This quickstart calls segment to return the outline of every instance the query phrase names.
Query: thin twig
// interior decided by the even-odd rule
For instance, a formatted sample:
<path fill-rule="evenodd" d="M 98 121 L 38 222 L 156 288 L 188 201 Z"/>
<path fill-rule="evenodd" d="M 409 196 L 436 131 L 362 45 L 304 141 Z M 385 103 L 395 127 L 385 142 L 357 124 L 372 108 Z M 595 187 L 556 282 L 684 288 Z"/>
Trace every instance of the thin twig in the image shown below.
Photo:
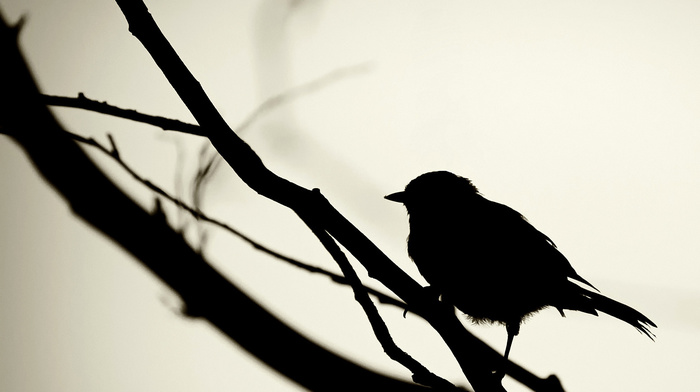
<path fill-rule="evenodd" d="M 207 136 L 199 125 L 187 123 L 178 120 L 142 113 L 132 109 L 125 109 L 109 104 L 105 101 L 100 101 L 87 98 L 81 91 L 76 98 L 44 94 L 39 95 L 44 104 L 53 106 L 77 108 L 113 116 L 152 125 L 167 131 L 174 131 L 201 136 Z M 371 67 L 367 62 L 334 70 L 316 79 L 293 88 L 283 93 L 268 98 L 244 119 L 234 130 L 239 133 L 246 129 L 263 113 L 300 96 L 313 92 L 332 82 L 354 74 L 368 71 Z"/>
<path fill-rule="evenodd" d="M 353 390 L 424 391 L 425 387 L 383 375 L 340 357 L 298 333 L 258 304 L 217 271 L 174 230 L 161 217 L 152 215 L 119 189 L 85 154 L 66 134 L 47 108 L 38 101 L 38 90 L 17 46 L 16 33 L 5 22 L 0 11 L 0 51 L 3 63 L 4 88 L 0 97 L 0 132 L 5 133 L 23 149 L 42 178 L 67 203 L 76 217 L 110 239 L 182 297 L 186 305 L 223 334 L 276 371 L 310 390 L 325 391 L 342 389 Z"/>
<path fill-rule="evenodd" d="M 347 279 L 354 293 L 355 300 L 361 305 L 370 323 L 375 336 L 388 356 L 408 369 L 413 373 L 413 381 L 442 390 L 461 390 L 448 381 L 431 372 L 397 345 L 394 341 L 388 329 L 358 276 L 344 253 L 330 235 L 318 225 L 312 217 L 303 217 L 302 218 L 336 262 Z M 313 189 L 314 193 L 320 198 L 324 198 L 318 189 Z"/>
<path fill-rule="evenodd" d="M 83 93 L 79 93 L 77 98 L 42 94 L 40 96 L 43 103 L 52 106 L 76 108 L 96 112 L 155 126 L 167 131 L 174 131 L 201 136 L 206 135 L 198 125 L 186 123 L 178 120 L 141 113 L 132 109 L 125 109 L 109 104 L 105 101 L 99 101 L 87 98 Z M 369 62 L 355 65 L 336 69 L 320 77 L 268 98 L 246 117 L 239 125 L 234 128 L 236 132 L 240 134 L 248 128 L 264 113 L 301 96 L 312 93 L 333 82 L 355 74 L 366 72 L 372 68 Z M 201 189 L 222 161 L 220 154 L 214 154 L 208 160 L 203 169 L 198 172 L 195 179 L 195 186 L 193 191 L 195 208 L 199 208 Z"/>
<path fill-rule="evenodd" d="M 300 96 L 314 92 L 320 89 L 331 82 L 344 78 L 351 75 L 369 71 L 372 66 L 368 63 L 357 64 L 357 65 L 339 68 L 311 81 L 292 88 L 282 93 L 268 98 L 246 117 L 246 119 L 233 129 L 239 134 L 251 125 L 263 113 L 290 101 Z"/>
<path fill-rule="evenodd" d="M 87 98 L 83 93 L 79 93 L 77 98 L 42 94 L 40 96 L 43 103 L 47 105 L 54 106 L 69 107 L 83 109 L 152 125 L 167 131 L 174 131 L 201 136 L 205 136 L 203 130 L 197 125 L 163 117 L 145 114 L 132 109 L 124 109 L 109 104 L 105 101 L 101 102 Z"/>
<path fill-rule="evenodd" d="M 261 251 L 269 255 L 312 273 L 315 273 L 327 276 L 334 282 L 344 285 L 350 285 L 347 278 L 318 267 L 312 266 L 303 262 L 277 252 L 263 245 L 227 224 L 221 221 L 211 217 L 197 209 L 192 207 L 183 201 L 173 196 L 151 181 L 140 176 L 137 172 L 121 159 L 118 149 L 114 140 L 109 133 L 107 136 L 110 142 L 111 148 L 108 148 L 92 138 L 86 138 L 82 136 L 68 131 L 63 131 L 75 140 L 82 143 L 93 147 L 111 157 L 129 174 L 136 180 L 157 194 L 168 200 L 180 208 L 189 213 L 196 219 L 210 223 L 221 228 L 244 241 L 256 249 Z M 399 307 L 405 309 L 410 310 L 409 306 L 401 301 L 371 288 L 365 287 L 366 291 L 376 297 L 382 303 Z"/>
<path fill-rule="evenodd" d="M 371 63 L 362 63 L 355 65 L 336 69 L 318 78 L 292 88 L 282 93 L 269 97 L 254 110 L 238 125 L 234 127 L 236 133 L 241 134 L 266 112 L 304 95 L 315 92 L 329 84 L 352 75 L 367 72 L 371 69 Z M 222 161 L 222 157 L 218 153 L 212 155 L 204 166 L 196 175 L 194 192 L 195 198 L 195 206 L 200 207 L 198 202 L 201 189 L 219 166 Z M 199 156 L 203 157 L 204 149 Z M 211 146 L 208 143 L 205 148 Z"/>
<path fill-rule="evenodd" d="M 324 229 L 359 261 L 367 270 L 371 277 L 379 280 L 389 289 L 406 302 L 413 304 L 420 309 L 421 314 L 440 335 L 451 350 L 465 375 L 477 391 L 503 391 L 503 386 L 491 374 L 492 365 L 501 361 L 500 355 L 466 330 L 453 312 L 441 311 L 435 306 L 435 301 L 427 299 L 418 283 L 389 259 L 380 249 L 328 202 L 319 204 L 312 202 L 312 191 L 282 177 L 267 168 L 258 154 L 231 129 L 204 90 L 201 84 L 189 70 L 158 26 L 142 0 L 115 0 L 126 19 L 129 30 L 142 44 L 191 113 L 204 130 L 212 144 L 235 172 L 252 190 L 267 198 L 291 209 L 299 215 L 313 215 Z M 509 366 L 516 366 L 510 362 L 506 373 L 512 374 Z"/>

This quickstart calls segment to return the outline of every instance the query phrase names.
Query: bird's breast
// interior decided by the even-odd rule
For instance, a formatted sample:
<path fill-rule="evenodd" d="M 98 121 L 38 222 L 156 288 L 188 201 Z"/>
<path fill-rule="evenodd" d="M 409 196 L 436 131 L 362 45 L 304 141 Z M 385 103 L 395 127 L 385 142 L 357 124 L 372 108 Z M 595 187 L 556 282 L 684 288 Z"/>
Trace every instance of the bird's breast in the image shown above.
<path fill-rule="evenodd" d="M 497 230 L 487 224 L 465 221 L 457 222 L 450 219 L 442 219 L 441 222 L 411 222 L 410 233 L 408 240 L 408 253 L 427 282 L 442 294 L 444 300 L 448 301 L 477 321 L 511 322 L 543 307 L 545 303 L 537 298 L 538 294 L 536 279 L 529 275 L 518 249 L 500 238 Z"/>

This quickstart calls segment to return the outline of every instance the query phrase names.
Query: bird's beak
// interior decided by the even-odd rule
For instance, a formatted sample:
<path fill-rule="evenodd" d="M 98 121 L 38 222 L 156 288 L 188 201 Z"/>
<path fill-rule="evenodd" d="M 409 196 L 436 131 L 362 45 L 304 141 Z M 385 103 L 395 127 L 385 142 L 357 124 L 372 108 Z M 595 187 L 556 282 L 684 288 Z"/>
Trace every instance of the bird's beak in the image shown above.
<path fill-rule="evenodd" d="M 403 191 L 399 192 L 393 193 L 384 197 L 385 199 L 396 202 L 403 203 L 405 202 L 405 193 Z"/>

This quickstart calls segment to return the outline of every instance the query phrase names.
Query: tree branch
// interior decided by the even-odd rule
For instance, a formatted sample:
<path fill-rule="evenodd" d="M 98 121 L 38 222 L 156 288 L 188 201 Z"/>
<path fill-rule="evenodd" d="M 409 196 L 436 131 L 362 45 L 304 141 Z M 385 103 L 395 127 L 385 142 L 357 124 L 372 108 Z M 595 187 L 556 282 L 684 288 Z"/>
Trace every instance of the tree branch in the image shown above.
<path fill-rule="evenodd" d="M 44 104 L 51 106 L 75 108 L 113 116 L 155 126 L 167 131 L 175 131 L 200 136 L 206 136 L 199 125 L 187 123 L 173 119 L 141 113 L 132 109 L 125 109 L 109 104 L 105 101 L 99 101 L 87 98 L 83 93 L 78 93 L 77 98 L 71 97 L 40 94 L 41 99 Z M 316 91 L 327 84 L 345 77 L 362 72 L 366 72 L 370 67 L 367 63 L 336 69 L 316 79 L 293 88 L 283 93 L 268 98 L 244 119 L 235 129 L 240 133 L 251 125 L 260 115 L 302 95 Z"/>
<path fill-rule="evenodd" d="M 356 301 L 361 305 L 367 316 L 376 337 L 387 355 L 392 359 L 413 372 L 413 380 L 419 383 L 443 390 L 459 390 L 453 384 L 431 372 L 399 347 L 394 341 L 387 327 L 365 289 L 346 256 L 328 233 L 313 223 L 313 217 L 306 221 L 311 223 L 310 228 L 336 262 L 349 282 L 353 290 Z M 318 189 L 313 189 L 317 196 L 325 199 Z"/>
<path fill-rule="evenodd" d="M 116 0 L 129 25 L 129 29 L 149 53 L 202 128 L 214 146 L 229 165 L 247 185 L 260 194 L 292 209 L 302 218 L 314 217 L 320 226 L 344 246 L 367 270 L 370 276 L 378 280 L 411 306 L 415 306 L 419 314 L 426 319 L 441 336 L 453 353 L 464 373 L 476 391 L 503 391 L 500 381 L 490 373 L 502 364 L 503 358 L 489 347 L 465 330 L 453 312 L 442 311 L 434 299 L 428 299 L 418 284 L 399 268 L 353 225 L 328 203 L 317 204 L 310 191 L 276 175 L 267 168 L 256 153 L 231 130 L 203 90 L 159 29 L 144 3 L 139 0 Z M 517 366 L 509 362 L 505 372 L 514 376 L 523 377 L 514 371 Z M 529 384 L 533 389 L 542 387 L 544 381 L 528 373 L 536 382 Z M 519 378 L 522 383 L 527 378 Z"/>
<path fill-rule="evenodd" d="M 40 94 L 41 100 L 45 105 L 77 108 L 82 109 L 148 124 L 155 126 L 167 131 L 174 131 L 201 136 L 206 136 L 198 125 L 186 123 L 181 121 L 153 115 L 144 114 L 132 109 L 123 109 L 109 104 L 105 101 L 101 102 L 87 98 L 83 93 L 79 93 L 77 98 Z"/>
<path fill-rule="evenodd" d="M 37 88 L 16 45 L 15 34 L 0 15 L 0 51 L 3 55 L 5 87 L 0 93 L 0 132 L 5 133 L 22 147 L 42 177 L 68 202 L 75 214 L 104 234 L 132 255 L 182 297 L 191 315 L 204 318 L 221 331 L 267 364 L 308 389 L 322 391 L 332 391 L 345 389 L 364 390 L 378 387 L 384 390 L 411 391 L 423 391 L 427 388 L 377 374 L 332 353 L 301 336 L 253 301 L 221 275 L 187 244 L 180 234 L 172 230 L 157 212 L 153 215 L 143 209 L 120 190 L 101 172 L 66 134 L 47 108 L 39 101 Z"/>
<path fill-rule="evenodd" d="M 337 69 L 312 81 L 295 87 L 278 95 L 275 95 L 267 99 L 243 120 L 235 129 L 238 134 L 250 126 L 260 115 L 274 108 L 292 100 L 302 95 L 313 92 L 321 88 L 327 84 L 336 80 L 361 72 L 366 72 L 370 69 L 370 65 L 365 63 Z"/>
<path fill-rule="evenodd" d="M 217 219 L 213 218 L 201 211 L 192 207 L 183 201 L 173 196 L 151 181 L 142 177 L 122 159 L 111 135 L 107 134 L 111 145 L 111 149 L 101 144 L 92 138 L 87 138 L 69 131 L 63 131 L 72 139 L 95 148 L 114 159 L 123 169 L 137 181 L 155 193 L 161 196 L 188 213 L 198 220 L 210 223 L 226 231 L 247 243 L 257 250 L 309 272 L 327 276 L 336 283 L 344 285 L 350 285 L 347 278 L 318 267 L 316 267 L 282 254 L 263 245 L 229 225 Z M 403 309 L 410 310 L 408 306 L 403 302 L 371 288 L 363 286 L 364 290 L 376 297 L 382 303 L 399 307 Z"/>
<path fill-rule="evenodd" d="M 204 136 L 203 132 L 198 125 L 186 123 L 181 121 L 147 114 L 143 114 L 131 109 L 123 109 L 109 104 L 105 101 L 101 102 L 87 98 L 83 93 L 79 93 L 77 98 L 40 94 L 41 98 L 44 103 L 52 106 L 76 108 L 114 116 L 156 126 L 164 130 L 170 130 L 200 136 Z M 261 115 L 303 95 L 312 93 L 333 82 L 352 75 L 367 71 L 372 67 L 366 63 L 336 69 L 320 77 L 268 98 L 253 111 L 234 129 L 240 134 L 253 124 Z M 216 169 L 221 161 L 221 156 L 215 153 L 204 164 L 195 177 L 195 184 L 193 192 L 194 208 L 199 208 L 200 194 L 203 184 Z M 206 148 L 201 151 L 202 158 Z"/>

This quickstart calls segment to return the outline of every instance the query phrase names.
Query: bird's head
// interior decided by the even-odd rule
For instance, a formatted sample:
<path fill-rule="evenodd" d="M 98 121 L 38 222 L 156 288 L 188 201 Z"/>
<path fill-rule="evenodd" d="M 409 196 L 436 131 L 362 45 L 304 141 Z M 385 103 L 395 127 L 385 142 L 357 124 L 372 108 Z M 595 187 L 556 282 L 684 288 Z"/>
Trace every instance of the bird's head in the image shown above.
<path fill-rule="evenodd" d="M 410 213 L 413 207 L 431 205 L 437 206 L 443 203 L 448 203 L 466 198 L 478 194 L 478 189 L 473 185 L 469 179 L 459 176 L 447 171 L 437 171 L 425 173 L 419 176 L 410 182 L 406 187 L 404 191 L 398 192 L 385 196 L 387 200 L 403 203 Z"/>

